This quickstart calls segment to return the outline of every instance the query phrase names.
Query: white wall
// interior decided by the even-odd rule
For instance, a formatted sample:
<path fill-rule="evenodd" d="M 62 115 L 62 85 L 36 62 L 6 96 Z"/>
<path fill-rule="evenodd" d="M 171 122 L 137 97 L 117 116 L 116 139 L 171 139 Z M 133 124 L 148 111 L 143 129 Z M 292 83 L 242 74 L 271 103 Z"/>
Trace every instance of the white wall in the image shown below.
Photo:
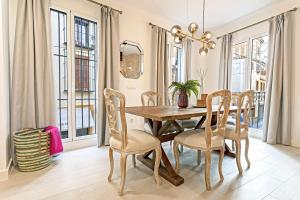
<path fill-rule="evenodd" d="M 300 10 L 294 13 L 295 17 L 294 25 L 293 48 L 293 52 L 294 56 L 292 68 L 293 70 L 293 85 L 292 92 L 293 90 L 292 119 L 292 145 L 295 146 L 300 147 L 300 123 L 296 123 L 300 117 L 300 90 L 296 87 L 300 85 L 300 79 L 298 78 L 300 75 L 300 58 L 298 55 L 300 51 Z M 261 20 L 268 18 L 286 11 L 296 7 L 300 6 L 300 0 L 286 0 L 260 10 L 247 16 L 241 18 L 231 23 L 216 28 L 212 30 L 215 36 L 219 36 L 238 29 L 255 23 Z M 214 50 L 209 52 L 208 56 L 204 58 L 199 56 L 199 62 L 204 63 L 208 68 L 208 75 L 206 81 L 206 91 L 211 92 L 218 89 L 219 62 L 220 54 L 220 41 L 217 41 L 217 48 Z"/>
<path fill-rule="evenodd" d="M 0 97 L 1 95 L 0 102 L 0 181 L 8 179 L 8 166 L 10 162 L 9 137 L 10 130 L 9 115 L 9 38 L 9 25 L 8 18 L 9 20 L 8 13 L 8 0 L 1 0 L 0 7 L 0 66 Z"/>

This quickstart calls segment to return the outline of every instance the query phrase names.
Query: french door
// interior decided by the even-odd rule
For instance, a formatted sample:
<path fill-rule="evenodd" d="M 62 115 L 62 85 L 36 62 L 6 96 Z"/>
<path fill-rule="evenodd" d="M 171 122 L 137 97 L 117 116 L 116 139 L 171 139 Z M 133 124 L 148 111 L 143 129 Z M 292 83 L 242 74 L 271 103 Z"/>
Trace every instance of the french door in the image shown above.
<path fill-rule="evenodd" d="M 97 110 L 96 103 L 97 98 L 96 73 L 98 66 L 98 22 L 94 19 L 75 12 L 71 10 L 56 9 L 52 8 L 51 11 L 52 49 L 52 56 L 54 73 L 55 93 L 57 109 L 57 125 L 61 132 L 64 142 L 95 138 L 96 130 L 96 114 Z"/>

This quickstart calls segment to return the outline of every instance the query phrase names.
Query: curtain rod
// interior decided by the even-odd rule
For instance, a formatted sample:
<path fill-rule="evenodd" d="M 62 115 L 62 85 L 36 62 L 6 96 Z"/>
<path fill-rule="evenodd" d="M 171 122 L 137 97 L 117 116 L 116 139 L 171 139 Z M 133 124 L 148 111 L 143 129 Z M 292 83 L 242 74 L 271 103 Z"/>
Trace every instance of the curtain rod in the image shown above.
<path fill-rule="evenodd" d="M 216 38 L 218 39 L 222 38 L 224 35 L 231 34 L 244 30 L 251 27 L 267 21 L 273 18 L 275 16 L 270 17 L 268 18 L 255 23 L 244 27 L 234 31 L 228 33 L 220 36 Z M 289 12 L 293 12 L 298 10 L 298 8 L 294 8 L 290 10 L 285 12 L 281 13 L 282 14 Z"/>
<path fill-rule="evenodd" d="M 94 0 L 87 0 L 87 1 L 98 5 L 103 7 L 110 8 L 115 11 L 119 12 L 120 14 L 124 13 L 120 10 L 119 10 L 112 8 L 111 7 L 100 3 Z"/>
<path fill-rule="evenodd" d="M 170 33 L 172 32 L 170 31 L 169 30 L 162 27 L 156 25 L 150 22 L 149 21 L 149 25 L 153 27 L 154 26 L 161 28 L 165 30 Z"/>

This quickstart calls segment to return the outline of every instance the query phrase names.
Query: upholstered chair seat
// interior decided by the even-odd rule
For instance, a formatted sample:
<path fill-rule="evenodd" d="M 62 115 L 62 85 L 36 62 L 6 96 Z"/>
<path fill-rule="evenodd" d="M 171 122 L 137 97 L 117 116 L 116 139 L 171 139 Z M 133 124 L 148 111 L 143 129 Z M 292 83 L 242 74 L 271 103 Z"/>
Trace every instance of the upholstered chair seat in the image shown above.
<path fill-rule="evenodd" d="M 127 144 L 123 151 L 127 153 L 133 153 L 141 151 L 144 152 L 149 151 L 155 149 L 159 144 L 160 146 L 160 141 L 156 138 L 140 130 L 128 130 L 127 133 Z M 122 143 L 121 137 L 113 136 L 111 137 L 110 138 L 110 147 L 114 149 L 114 150 L 121 151 Z"/>
<path fill-rule="evenodd" d="M 205 130 L 203 129 L 199 129 L 195 130 L 189 130 L 184 132 L 180 134 L 176 137 L 176 142 L 181 143 L 179 144 L 184 144 L 184 146 L 195 148 L 202 150 L 205 150 L 206 148 Z M 216 148 L 222 146 L 224 146 L 224 137 L 217 134 L 216 135 L 211 137 L 211 148 Z"/>
<path fill-rule="evenodd" d="M 231 125 L 227 125 L 225 131 L 225 137 L 226 139 L 235 140 L 236 136 L 236 126 Z M 240 139 L 244 139 L 248 137 L 248 130 L 243 128 L 243 129 L 240 130 Z"/>

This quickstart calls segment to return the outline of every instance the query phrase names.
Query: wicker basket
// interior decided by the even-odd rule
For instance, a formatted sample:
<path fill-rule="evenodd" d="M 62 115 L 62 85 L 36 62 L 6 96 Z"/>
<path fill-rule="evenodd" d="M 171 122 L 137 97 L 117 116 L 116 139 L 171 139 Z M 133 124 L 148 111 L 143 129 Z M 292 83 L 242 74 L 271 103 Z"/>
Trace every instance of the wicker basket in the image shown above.
<path fill-rule="evenodd" d="M 50 135 L 42 131 L 42 129 L 25 129 L 13 133 L 13 137 L 16 157 L 17 163 L 20 171 L 26 172 L 35 171 L 42 169 L 50 165 L 50 160 L 49 145 L 50 139 Z"/>

